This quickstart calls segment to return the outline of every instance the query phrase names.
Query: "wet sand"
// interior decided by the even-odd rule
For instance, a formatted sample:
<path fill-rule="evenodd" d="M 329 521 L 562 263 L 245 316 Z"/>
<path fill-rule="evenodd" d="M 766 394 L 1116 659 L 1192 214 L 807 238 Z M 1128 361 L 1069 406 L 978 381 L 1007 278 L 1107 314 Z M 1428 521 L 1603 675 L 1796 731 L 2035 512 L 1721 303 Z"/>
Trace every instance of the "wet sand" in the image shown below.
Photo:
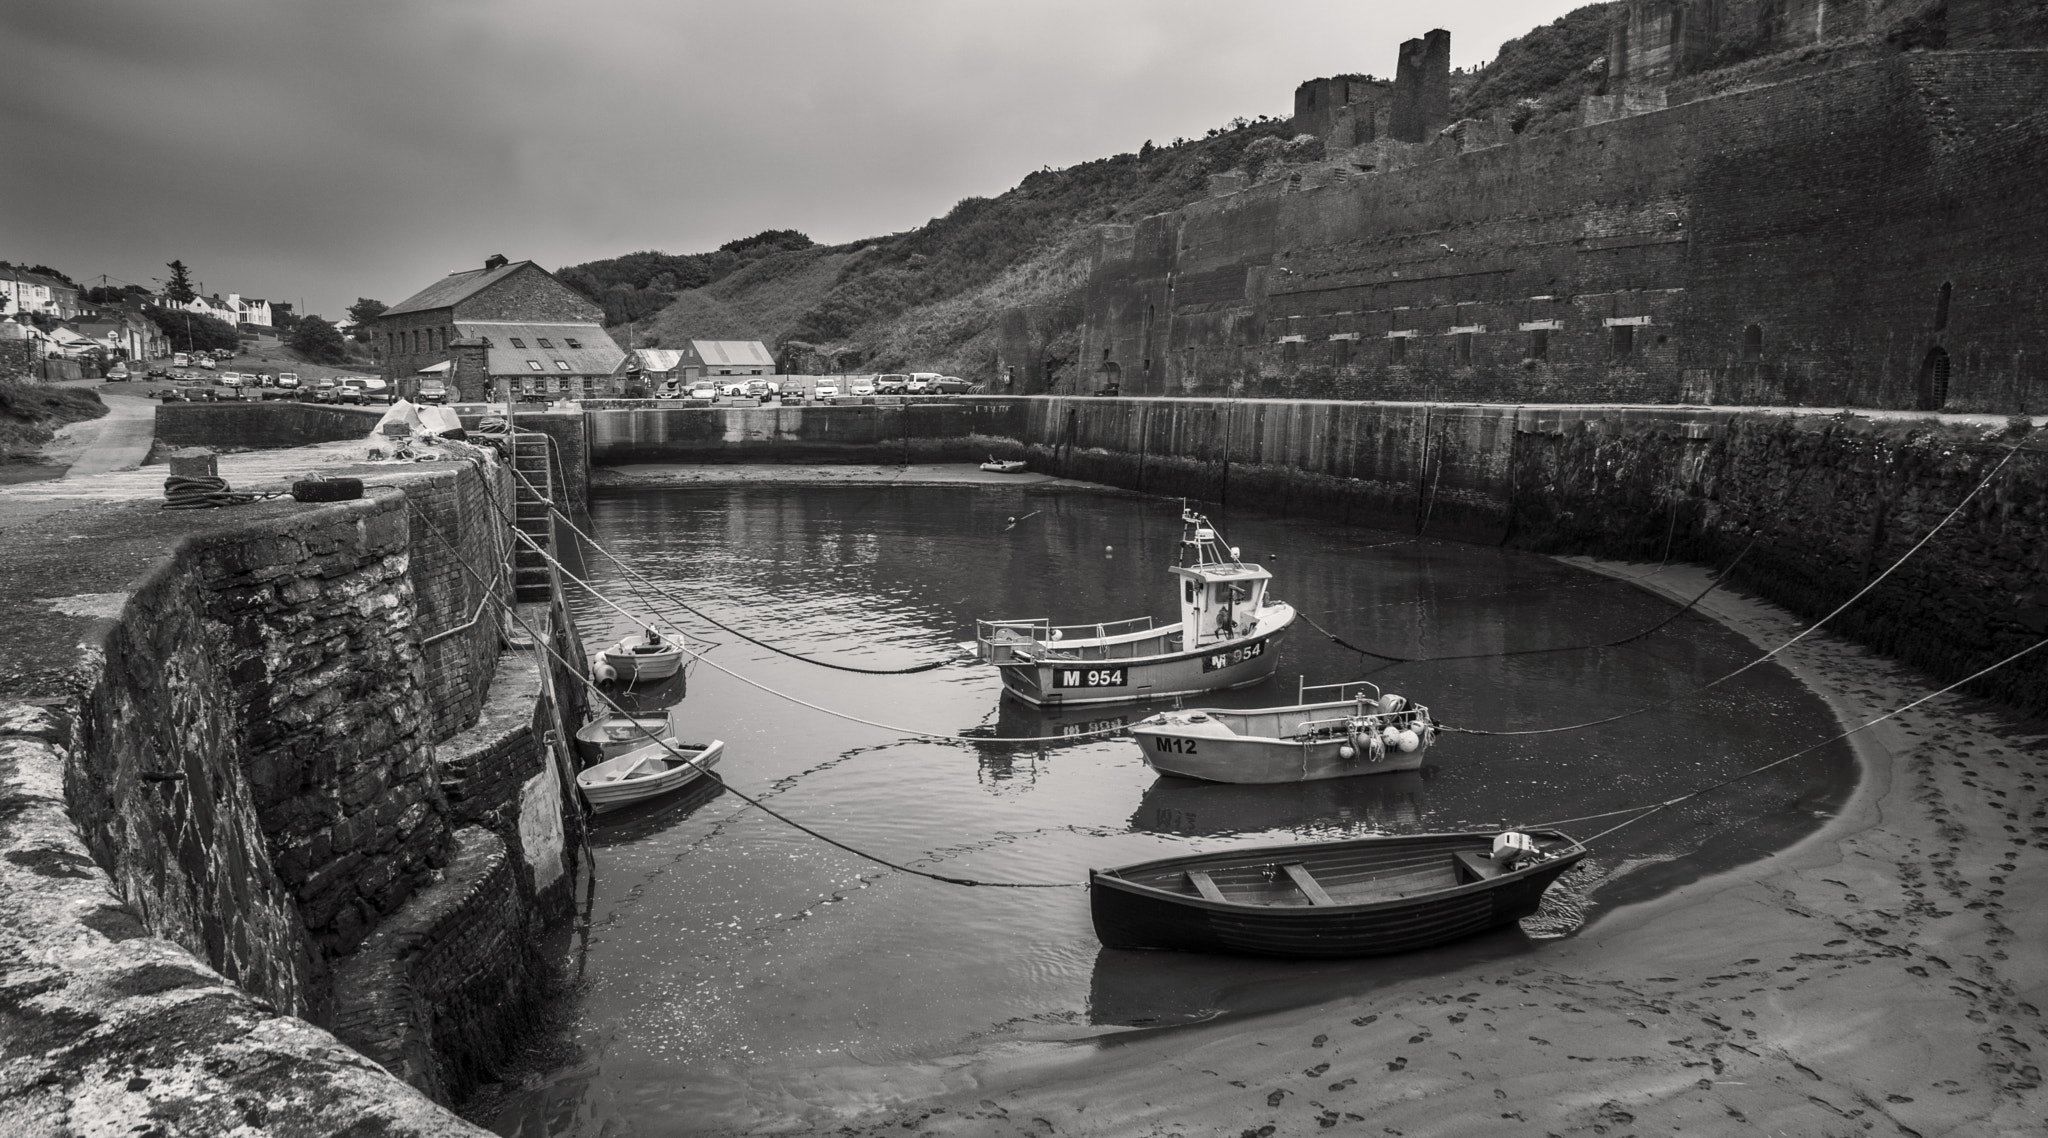
<path fill-rule="evenodd" d="M 1115 1039 L 1029 1044 L 908 1068 L 810 1071 L 804 1087 L 760 1087 L 758 1132 L 1019 1135 L 1559 1134 L 2012 1135 L 2048 1132 L 2039 1066 L 2048 1054 L 2048 910 L 2027 902 L 2048 894 L 2048 814 L 2040 805 L 2048 758 L 2043 736 L 1976 701 L 1948 695 L 1853 737 L 1863 777 L 1839 815 L 1795 846 L 1649 901 L 1608 911 L 1574 937 L 1544 943 L 1509 961 L 1394 982 L 1368 995 L 1260 1017 Z M 1939 685 L 1821 632 L 1778 657 L 1832 706 L 1846 730 Z M 1700 607 L 1762 646 L 1775 646 L 1803 626 L 1775 607 L 1716 590 Z M 1688 600 L 1708 584 L 1706 570 L 1576 562 Z M 807 1105 L 822 1100 L 844 1104 L 828 1118 Z"/>

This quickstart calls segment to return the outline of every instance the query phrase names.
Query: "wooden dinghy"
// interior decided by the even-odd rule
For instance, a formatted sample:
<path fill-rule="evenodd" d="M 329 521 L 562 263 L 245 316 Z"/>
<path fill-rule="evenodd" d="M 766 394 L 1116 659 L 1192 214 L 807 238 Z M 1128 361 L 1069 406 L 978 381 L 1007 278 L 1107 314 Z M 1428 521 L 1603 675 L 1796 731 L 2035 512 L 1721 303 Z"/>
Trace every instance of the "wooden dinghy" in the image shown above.
<path fill-rule="evenodd" d="M 645 717 L 617 716 L 596 720 L 578 730 L 575 737 L 578 756 L 586 764 L 594 764 L 659 741 L 675 741 L 667 715 Z"/>
<path fill-rule="evenodd" d="M 658 632 L 650 628 L 642 634 L 629 636 L 598 653 L 596 677 L 600 682 L 615 681 L 631 684 L 664 679 L 674 675 L 680 667 L 684 657 L 684 648 L 681 643 L 663 640 Z"/>
<path fill-rule="evenodd" d="M 1266 681 L 1276 668 L 1278 647 L 1297 614 L 1291 606 L 1266 596 L 1271 574 L 1260 565 L 1242 562 L 1206 517 L 1183 509 L 1182 564 L 1169 568 L 1182 621 L 1170 627 L 1154 628 L 1152 617 L 1055 628 L 1048 619 L 979 620 L 972 649 L 981 661 L 998 667 L 1006 693 L 1031 704 L 1045 706 L 1122 703 L 1240 688 Z"/>
<path fill-rule="evenodd" d="M 577 775 L 577 785 L 594 812 L 601 813 L 677 790 L 705 776 L 722 756 L 723 740 L 716 740 L 708 744 L 650 744 L 590 767 Z"/>
<path fill-rule="evenodd" d="M 1130 732 L 1148 763 L 1161 773 L 1222 783 L 1257 784 L 1296 782 L 1419 769 L 1438 731 L 1427 709 L 1364 681 L 1335 685 L 1300 686 L 1296 705 L 1253 709 L 1206 708 L 1160 712 L 1133 725 Z M 1336 689 L 1336 700 L 1306 702 L 1307 693 Z"/>
<path fill-rule="evenodd" d="M 990 472 L 1003 473 L 1017 473 L 1026 471 L 1026 463 L 1022 460 L 997 460 L 991 456 L 988 461 L 980 465 L 979 469 Z"/>
<path fill-rule="evenodd" d="M 1508 925 L 1534 913 L 1550 883 L 1585 856 L 1586 848 L 1560 831 L 1534 831 L 1522 835 L 1481 832 L 1382 837 L 1249 848 L 1182 856 L 1090 873 L 1091 910 L 1097 937 L 1108 947 L 1244 954 L 1279 957 L 1357 957 L 1414 951 Z M 1497 859 L 1491 853 L 1503 841 L 1519 847 Z"/>

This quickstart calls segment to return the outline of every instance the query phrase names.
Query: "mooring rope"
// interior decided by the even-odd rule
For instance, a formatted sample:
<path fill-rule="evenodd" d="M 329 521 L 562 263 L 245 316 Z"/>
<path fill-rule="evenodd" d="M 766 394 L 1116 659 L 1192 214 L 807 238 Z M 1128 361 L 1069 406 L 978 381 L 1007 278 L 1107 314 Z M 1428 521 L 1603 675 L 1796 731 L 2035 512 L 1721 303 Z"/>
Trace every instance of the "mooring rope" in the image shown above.
<path fill-rule="evenodd" d="M 812 837 L 863 859 L 893 870 L 945 883 L 963 886 L 1032 889 L 1081 888 L 1085 884 L 1077 882 L 1004 882 L 952 876 L 919 869 L 888 860 L 825 834 L 772 808 L 759 799 L 735 788 L 711 769 L 699 766 L 692 756 L 686 756 L 666 740 L 658 739 L 654 742 L 674 758 L 689 765 L 728 790 L 743 801 L 783 823 Z M 461 566 L 481 583 L 506 614 L 544 651 L 559 664 L 575 672 L 577 666 L 565 659 L 549 638 L 532 627 L 511 603 L 500 597 L 437 523 L 408 498 L 408 507 L 433 530 Z M 630 717 L 624 707 L 601 690 L 596 694 L 619 716 Z M 557 570 L 565 572 L 544 550 L 540 553 L 556 565 Z"/>
<path fill-rule="evenodd" d="M 251 503 L 286 496 L 284 491 L 249 493 L 234 493 L 225 480 L 216 476 L 173 475 L 165 479 L 165 500 L 162 504 L 161 509 L 192 509 L 215 508 Z"/>

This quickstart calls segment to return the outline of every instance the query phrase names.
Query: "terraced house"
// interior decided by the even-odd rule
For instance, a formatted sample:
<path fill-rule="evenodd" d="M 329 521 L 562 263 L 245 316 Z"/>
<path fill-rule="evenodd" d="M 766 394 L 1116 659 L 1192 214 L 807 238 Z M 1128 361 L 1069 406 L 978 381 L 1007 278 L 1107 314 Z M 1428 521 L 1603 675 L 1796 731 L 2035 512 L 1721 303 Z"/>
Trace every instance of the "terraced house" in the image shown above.
<path fill-rule="evenodd" d="M 378 319 L 373 341 L 382 349 L 385 376 L 402 392 L 410 393 L 424 376 L 447 377 L 462 400 L 506 399 L 521 395 L 573 398 L 624 393 L 628 357 L 602 328 L 602 308 L 534 263 L 493 256 L 479 269 L 455 272 L 386 310 Z"/>

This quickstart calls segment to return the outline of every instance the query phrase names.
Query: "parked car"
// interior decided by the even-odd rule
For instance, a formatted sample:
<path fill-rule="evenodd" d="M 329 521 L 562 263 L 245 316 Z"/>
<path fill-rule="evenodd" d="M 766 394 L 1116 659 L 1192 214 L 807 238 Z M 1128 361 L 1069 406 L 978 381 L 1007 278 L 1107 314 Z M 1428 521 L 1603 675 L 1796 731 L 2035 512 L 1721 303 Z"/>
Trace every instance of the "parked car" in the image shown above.
<path fill-rule="evenodd" d="M 816 386 L 813 392 L 813 399 L 820 400 L 837 398 L 841 391 L 836 385 L 825 384 Z"/>
<path fill-rule="evenodd" d="M 719 385 L 719 390 L 721 397 L 744 397 L 748 395 L 747 385 L 743 382 L 726 382 Z"/>
<path fill-rule="evenodd" d="M 176 353 L 172 358 L 172 366 L 176 368 L 185 368 L 191 366 L 191 355 L 188 353 Z"/>
<path fill-rule="evenodd" d="M 873 381 L 857 381 L 850 385 L 848 392 L 851 396 L 858 397 L 874 396 L 877 392 L 877 387 Z"/>
<path fill-rule="evenodd" d="M 422 404 L 445 404 L 449 402 L 449 393 L 446 381 L 441 379 L 425 379 L 420 383 L 416 401 Z"/>
<path fill-rule="evenodd" d="M 131 374 L 125 366 L 117 363 L 106 372 L 105 379 L 109 381 L 126 381 L 131 378 Z"/>
<path fill-rule="evenodd" d="M 906 392 L 910 379 L 908 374 L 878 374 L 874 379 L 872 393 L 884 395 L 900 395 Z"/>
<path fill-rule="evenodd" d="M 336 402 L 350 404 L 368 404 L 371 400 L 368 381 L 358 377 L 346 377 L 338 380 L 335 392 Z"/>
<path fill-rule="evenodd" d="M 196 366 L 202 369 L 211 371 L 217 369 L 213 359 L 206 356 L 200 356 L 193 362 Z"/>
<path fill-rule="evenodd" d="M 297 389 L 301 384 L 300 377 L 294 372 L 281 372 L 276 375 L 276 384 L 279 388 L 288 389 Z"/>
<path fill-rule="evenodd" d="M 223 373 L 219 378 L 219 382 L 224 386 L 232 388 L 241 388 L 245 382 L 245 378 L 242 373 L 231 371 Z"/>
<path fill-rule="evenodd" d="M 167 368 L 159 367 L 154 367 L 147 370 L 147 377 L 153 379 L 169 379 L 171 374 Z"/>
<path fill-rule="evenodd" d="M 301 399 L 309 397 L 316 402 L 330 403 L 338 401 L 338 386 L 332 377 L 322 377 L 313 381 L 310 388 L 301 388 Z"/>
<path fill-rule="evenodd" d="M 932 393 L 956 395 L 966 394 L 974 390 L 976 385 L 959 377 L 951 376 L 943 376 L 931 384 Z"/>

